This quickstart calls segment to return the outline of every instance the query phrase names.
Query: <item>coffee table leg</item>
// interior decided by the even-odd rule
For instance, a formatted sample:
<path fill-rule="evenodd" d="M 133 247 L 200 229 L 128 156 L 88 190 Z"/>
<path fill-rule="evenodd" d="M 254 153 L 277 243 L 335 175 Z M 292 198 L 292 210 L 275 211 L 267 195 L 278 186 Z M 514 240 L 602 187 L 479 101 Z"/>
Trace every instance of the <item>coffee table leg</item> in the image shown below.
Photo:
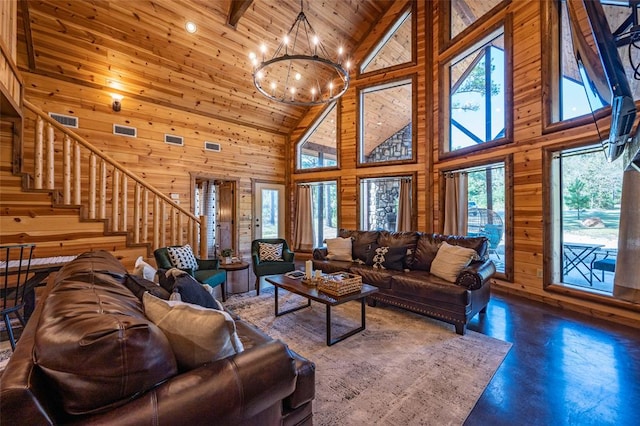
<path fill-rule="evenodd" d="M 365 330 L 366 326 L 365 303 L 365 299 L 364 297 L 360 299 L 361 307 L 361 326 L 346 333 L 332 340 L 331 325 L 331 305 L 326 305 L 326 321 L 327 341 L 326 339 L 327 346 L 331 346 L 361 331 Z"/>
<path fill-rule="evenodd" d="M 307 299 L 307 304 L 299 306 L 280 312 L 279 313 L 278 302 L 278 291 L 279 287 L 274 285 L 275 289 L 275 315 L 276 317 L 280 316 L 302 309 L 306 308 L 311 306 L 311 299 Z"/>

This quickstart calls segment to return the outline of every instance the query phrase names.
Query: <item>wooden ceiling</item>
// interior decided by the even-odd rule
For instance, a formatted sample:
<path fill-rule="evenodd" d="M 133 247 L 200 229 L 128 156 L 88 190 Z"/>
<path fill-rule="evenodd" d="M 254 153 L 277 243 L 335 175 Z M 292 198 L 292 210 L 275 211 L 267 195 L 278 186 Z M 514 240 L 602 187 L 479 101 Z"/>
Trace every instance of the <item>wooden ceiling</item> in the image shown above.
<path fill-rule="evenodd" d="M 203 0 L 101 1 L 20 0 L 19 41 L 19 66 L 37 73 L 119 94 L 126 98 L 156 103 L 228 122 L 245 125 L 273 133 L 289 134 L 309 108 L 269 101 L 255 89 L 252 82 L 249 52 L 257 51 L 263 41 L 273 50 L 300 11 L 300 1 L 290 0 Z M 391 4 L 392 0 L 341 0 L 313 1 L 305 0 L 304 5 L 305 14 L 329 51 L 336 51 L 341 44 L 349 53 L 355 49 Z M 195 22 L 198 28 L 194 35 L 185 31 L 186 20 Z M 229 20 L 237 23 L 234 27 L 228 24 Z"/>

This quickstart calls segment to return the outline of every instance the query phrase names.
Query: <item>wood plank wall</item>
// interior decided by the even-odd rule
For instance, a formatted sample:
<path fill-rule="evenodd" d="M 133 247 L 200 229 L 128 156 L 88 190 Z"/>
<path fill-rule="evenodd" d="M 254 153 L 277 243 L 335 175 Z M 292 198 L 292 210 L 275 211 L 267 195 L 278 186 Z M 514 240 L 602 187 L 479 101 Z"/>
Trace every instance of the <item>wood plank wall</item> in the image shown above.
<path fill-rule="evenodd" d="M 542 278 L 538 278 L 538 270 L 544 270 L 543 247 L 545 238 L 542 207 L 546 195 L 543 190 L 543 152 L 549 147 L 564 147 L 595 136 L 595 128 L 591 125 L 545 134 L 542 125 L 542 2 L 511 1 L 506 7 L 491 16 L 474 29 L 466 33 L 461 41 L 446 48 L 439 46 L 439 9 L 445 2 L 416 2 L 418 14 L 418 57 L 416 66 L 395 70 L 376 76 L 352 80 L 352 86 L 341 100 L 341 131 L 339 143 L 341 166 L 339 171 L 295 172 L 295 143 L 291 143 L 288 167 L 291 171 L 289 186 L 292 195 L 297 183 L 312 180 L 338 179 L 340 183 L 339 222 L 340 227 L 352 229 L 358 227 L 356 189 L 357 177 L 362 175 L 416 172 L 418 189 L 418 231 L 441 232 L 443 226 L 440 194 L 442 189 L 441 171 L 467 167 L 474 164 L 512 159 L 513 175 L 513 226 L 512 233 L 513 261 L 513 281 L 494 280 L 495 290 L 518 294 L 535 300 L 640 327 L 640 315 L 637 307 L 623 302 L 610 304 L 610 299 L 583 295 L 567 291 L 563 293 L 545 291 Z M 511 19 L 513 31 L 513 143 L 479 152 L 441 160 L 438 145 L 443 137 L 439 133 L 439 65 L 481 38 L 490 28 L 507 17 Z M 418 150 L 417 163 L 408 165 L 356 168 L 357 123 L 356 98 L 357 88 L 413 73 L 417 74 L 418 90 Z M 354 54 L 357 65 L 402 9 L 404 2 L 396 2 Z M 292 133 L 291 140 L 297 142 L 318 115 L 319 110 L 307 116 Z"/>
<path fill-rule="evenodd" d="M 20 76 L 17 70 L 16 64 L 17 52 L 17 40 L 16 36 L 17 28 L 17 1 L 0 1 L 0 95 L 2 98 L 2 115 L 6 114 L 15 115 L 20 106 L 21 86 Z"/>
<path fill-rule="evenodd" d="M 52 112 L 79 117 L 79 128 L 75 131 L 166 194 L 174 193 L 179 195 L 180 206 L 192 211 L 194 175 L 212 179 L 235 180 L 239 182 L 236 202 L 238 206 L 237 218 L 240 249 L 247 258 L 250 250 L 252 206 L 251 188 L 253 179 L 284 183 L 285 137 L 228 123 L 166 107 L 123 98 L 121 112 L 114 112 L 111 107 L 112 99 L 110 93 L 36 74 L 24 73 L 26 98 L 46 112 Z M 137 127 L 137 139 L 112 134 L 113 124 Z M 174 146 L 163 143 L 164 134 L 184 136 L 184 146 Z M 220 143 L 222 152 L 204 151 L 204 140 Z M 27 122 L 25 126 L 25 139 L 33 138 L 33 125 Z"/>

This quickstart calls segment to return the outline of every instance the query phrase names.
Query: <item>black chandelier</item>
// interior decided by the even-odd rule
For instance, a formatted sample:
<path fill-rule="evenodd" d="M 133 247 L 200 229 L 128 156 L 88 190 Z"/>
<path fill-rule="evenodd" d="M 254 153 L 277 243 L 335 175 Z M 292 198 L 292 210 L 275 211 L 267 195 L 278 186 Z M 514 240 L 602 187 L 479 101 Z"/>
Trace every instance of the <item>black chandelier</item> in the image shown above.
<path fill-rule="evenodd" d="M 350 79 L 349 74 L 350 63 L 347 59 L 343 68 L 344 52 L 342 46 L 338 49 L 337 60 L 332 60 L 317 34 L 311 26 L 303 11 L 303 6 L 301 1 L 301 10 L 295 21 L 270 59 L 266 59 L 267 47 L 263 43 L 260 49 L 261 61 L 253 51 L 249 56 L 253 65 L 253 80 L 256 87 L 264 96 L 275 101 L 296 105 L 310 106 L 332 102 L 342 96 L 348 88 Z"/>

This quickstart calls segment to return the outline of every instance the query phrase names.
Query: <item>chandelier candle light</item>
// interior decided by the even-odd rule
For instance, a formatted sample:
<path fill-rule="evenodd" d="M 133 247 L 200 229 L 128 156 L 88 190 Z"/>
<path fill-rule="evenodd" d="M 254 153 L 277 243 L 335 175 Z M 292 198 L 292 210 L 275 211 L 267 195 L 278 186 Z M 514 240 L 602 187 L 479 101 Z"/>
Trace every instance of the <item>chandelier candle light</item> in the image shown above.
<path fill-rule="evenodd" d="M 266 59 L 267 47 L 264 43 L 260 48 L 261 61 L 254 52 L 248 54 L 253 66 L 253 76 L 254 84 L 259 91 L 268 98 L 278 102 L 307 106 L 317 105 L 331 102 L 342 96 L 348 88 L 350 79 L 349 75 L 350 61 L 346 60 L 343 68 L 344 52 L 342 46 L 338 49 L 336 61 L 331 60 L 317 33 L 312 28 L 303 11 L 303 5 L 301 0 L 301 10 L 292 26 L 279 45 L 271 59 Z"/>

